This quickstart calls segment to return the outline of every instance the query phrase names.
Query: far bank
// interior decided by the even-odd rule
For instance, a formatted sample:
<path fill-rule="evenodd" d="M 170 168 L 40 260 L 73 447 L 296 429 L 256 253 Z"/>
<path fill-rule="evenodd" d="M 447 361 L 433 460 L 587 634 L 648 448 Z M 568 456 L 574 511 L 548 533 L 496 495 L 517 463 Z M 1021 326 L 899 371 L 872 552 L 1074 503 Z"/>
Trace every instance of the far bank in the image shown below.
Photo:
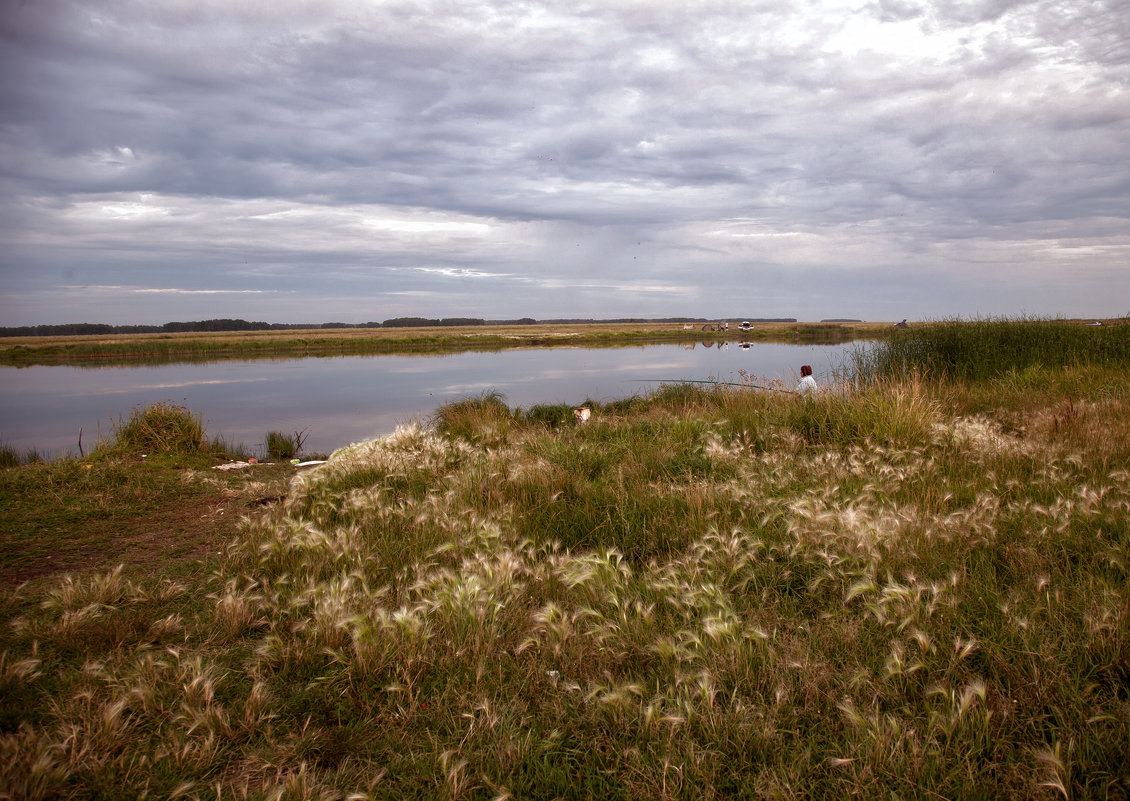
<path fill-rule="evenodd" d="M 663 343 L 722 342 L 839 343 L 880 338 L 897 329 L 890 322 L 788 323 L 781 322 L 755 323 L 746 330 L 738 322 L 718 323 L 589 322 L 545 324 L 316 329 L 269 331 L 212 332 L 33 337 L 14 337 L 0 340 L 0 366 L 170 363 L 312 356 L 447 353 L 538 347 L 619 347 Z"/>

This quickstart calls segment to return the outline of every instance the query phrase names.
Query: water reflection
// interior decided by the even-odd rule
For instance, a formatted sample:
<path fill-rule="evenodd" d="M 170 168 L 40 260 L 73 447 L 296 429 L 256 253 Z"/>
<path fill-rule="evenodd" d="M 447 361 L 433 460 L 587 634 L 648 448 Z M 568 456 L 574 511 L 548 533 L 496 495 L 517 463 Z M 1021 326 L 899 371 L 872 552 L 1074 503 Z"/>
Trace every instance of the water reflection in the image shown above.
<path fill-rule="evenodd" d="M 399 423 L 425 418 L 441 403 L 496 389 L 504 394 L 510 406 L 611 400 L 652 391 L 662 382 L 709 379 L 732 380 L 742 371 L 753 376 L 792 381 L 801 363 L 811 363 L 823 382 L 852 346 L 707 343 L 700 345 L 662 345 L 614 349 L 560 348 L 431 355 L 354 356 L 91 369 L 71 367 L 0 368 L 0 440 L 19 451 L 34 448 L 44 452 L 77 452 L 78 430 L 83 427 L 85 444 L 112 433 L 112 423 L 135 407 L 166 400 L 181 403 L 203 416 L 207 432 L 255 448 L 269 431 L 308 431 L 307 452 L 326 452 L 351 442 L 391 432 Z"/>

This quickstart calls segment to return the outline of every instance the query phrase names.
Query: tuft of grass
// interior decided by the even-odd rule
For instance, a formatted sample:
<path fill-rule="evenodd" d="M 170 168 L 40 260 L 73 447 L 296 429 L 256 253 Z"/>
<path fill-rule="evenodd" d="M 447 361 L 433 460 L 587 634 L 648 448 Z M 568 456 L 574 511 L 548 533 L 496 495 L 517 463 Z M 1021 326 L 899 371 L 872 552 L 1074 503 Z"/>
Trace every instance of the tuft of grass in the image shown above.
<path fill-rule="evenodd" d="M 0 469 L 7 468 L 12 468 L 35 463 L 45 461 L 46 457 L 37 450 L 31 449 L 21 452 L 6 444 L 0 443 Z"/>
<path fill-rule="evenodd" d="M 206 438 L 201 418 L 183 406 L 166 401 L 153 404 L 145 408 L 135 407 L 127 420 L 119 420 L 114 426 L 114 437 L 105 450 L 122 453 L 143 454 L 169 453 L 179 455 L 196 454 L 207 450 L 209 444 Z"/>
<path fill-rule="evenodd" d="M 549 428 L 559 428 L 573 425 L 576 421 L 575 411 L 578 407 L 568 404 L 538 404 L 526 408 L 522 408 L 515 411 L 515 418 L 524 423 L 539 423 Z M 592 407 L 592 401 L 586 401 L 582 406 Z"/>
<path fill-rule="evenodd" d="M 216 458 L 237 458 L 247 453 L 242 446 L 229 444 L 222 437 L 210 438 L 206 436 L 201 417 L 183 406 L 169 401 L 133 408 L 128 419 L 119 419 L 113 426 L 113 435 L 110 440 L 99 444 L 89 457 L 95 460 L 121 458 L 171 459 L 175 462 L 187 458 L 206 461 Z"/>
<path fill-rule="evenodd" d="M 278 431 L 269 431 L 265 438 L 264 445 L 267 455 L 271 458 L 281 460 L 289 460 L 301 451 L 305 436 L 303 432 L 297 431 L 290 434 Z"/>
<path fill-rule="evenodd" d="M 494 390 L 486 390 L 478 396 L 443 404 L 432 414 L 431 423 L 439 431 L 450 436 L 459 437 L 472 441 L 497 438 L 506 432 L 513 420 L 513 416 L 506 402 L 505 394 Z"/>

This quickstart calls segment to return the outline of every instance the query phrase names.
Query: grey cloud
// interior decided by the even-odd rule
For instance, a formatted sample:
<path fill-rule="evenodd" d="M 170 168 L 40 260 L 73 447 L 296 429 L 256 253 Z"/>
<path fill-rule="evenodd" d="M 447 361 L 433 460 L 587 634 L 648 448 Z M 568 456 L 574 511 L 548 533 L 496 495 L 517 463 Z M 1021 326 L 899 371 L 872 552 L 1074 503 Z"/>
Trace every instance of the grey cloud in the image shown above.
<path fill-rule="evenodd" d="M 728 4 L 604 3 L 565 9 L 505 2 L 278 5 L 121 2 L 95 7 L 59 0 L 3 3 L 0 103 L 0 211 L 10 254 L 0 265 L 5 286 L 44 287 L 65 263 L 130 279 L 196 264 L 200 289 L 234 280 L 244 290 L 263 282 L 325 287 L 326 304 L 340 285 L 435 304 L 456 298 L 469 270 L 515 275 L 505 291 L 516 302 L 549 306 L 538 281 L 566 273 L 583 277 L 616 269 L 622 286 L 670 285 L 681 272 L 765 276 L 786 283 L 794 260 L 832 271 L 839 250 L 819 254 L 817 243 L 850 240 L 878 264 L 925 257 L 955 242 L 1051 240 L 1064 230 L 1109 237 L 1130 206 L 1130 170 L 1125 163 L 1129 12 L 1113 2 L 1084 5 L 1049 0 L 923 3 L 887 0 L 850 12 L 802 3 Z M 397 210 L 481 219 L 495 233 L 471 239 L 445 230 L 423 237 L 357 228 L 363 215 L 395 215 Z M 705 233 L 732 218 L 810 240 L 780 239 L 778 251 Z M 172 210 L 124 220 L 109 212 L 144 195 Z M 249 203 L 267 214 L 291 205 L 304 214 L 272 221 L 243 219 Z M 600 300 L 575 287 L 577 305 Z M 920 53 L 899 40 L 918 36 Z M 657 302 L 641 288 L 641 306 Z"/>

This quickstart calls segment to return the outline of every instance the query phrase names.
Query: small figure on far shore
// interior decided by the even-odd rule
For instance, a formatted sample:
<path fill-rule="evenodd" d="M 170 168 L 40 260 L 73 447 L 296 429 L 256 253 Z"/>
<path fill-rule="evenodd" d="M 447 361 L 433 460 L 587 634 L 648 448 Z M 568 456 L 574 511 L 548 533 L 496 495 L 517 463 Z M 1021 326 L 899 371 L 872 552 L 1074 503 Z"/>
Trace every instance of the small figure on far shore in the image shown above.
<path fill-rule="evenodd" d="M 812 375 L 812 369 L 810 365 L 803 365 L 800 369 L 802 378 L 797 385 L 795 391 L 797 394 L 804 395 L 816 392 L 818 390 L 818 386 Z"/>

